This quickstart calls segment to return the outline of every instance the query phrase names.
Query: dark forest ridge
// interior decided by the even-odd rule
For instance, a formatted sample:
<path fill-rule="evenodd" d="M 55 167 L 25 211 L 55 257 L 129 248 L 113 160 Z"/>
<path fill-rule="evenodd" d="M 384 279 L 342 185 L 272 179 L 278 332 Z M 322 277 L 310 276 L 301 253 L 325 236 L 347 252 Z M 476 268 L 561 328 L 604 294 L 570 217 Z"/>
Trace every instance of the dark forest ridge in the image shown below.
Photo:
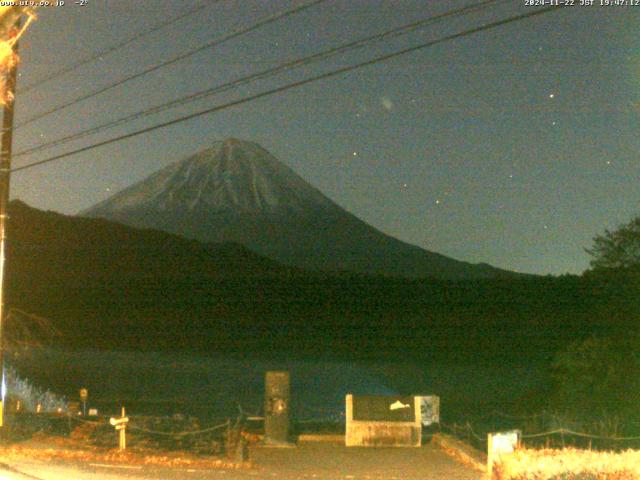
<path fill-rule="evenodd" d="M 498 269 L 486 264 L 473 264 L 456 260 L 406 243 L 381 232 L 345 210 L 308 183 L 258 144 L 234 139 L 217 142 L 210 148 L 165 168 L 81 213 L 82 216 L 104 218 L 140 228 L 154 228 L 206 242 L 232 242 L 241 244 L 253 251 L 284 264 L 310 270 L 339 271 L 391 275 L 409 278 L 433 277 L 447 279 L 490 278 L 516 276 L 516 273 Z"/>
<path fill-rule="evenodd" d="M 141 230 L 100 219 L 83 218 L 40 211 L 14 200 L 10 206 L 7 306 L 50 319 L 62 335 L 56 342 L 81 348 L 104 348 L 192 350 L 242 355 L 323 355 L 381 359 L 439 355 L 465 358 L 546 356 L 576 338 L 600 332 L 626 331 L 637 318 L 636 282 L 595 277 L 529 277 L 459 280 L 414 279 L 346 273 L 315 273 L 283 267 L 236 244 L 208 245 L 155 230 Z"/>
<path fill-rule="evenodd" d="M 11 260 L 9 269 L 19 275 L 32 271 L 54 276 L 103 277 L 114 275 L 151 277 L 168 275 L 225 277 L 279 274 L 283 274 L 291 270 L 248 250 L 241 245 L 232 243 L 207 244 L 152 229 L 138 229 L 101 219 L 80 218 L 32 208 L 20 201 L 11 201 L 10 206 L 11 219 L 8 243 Z"/>

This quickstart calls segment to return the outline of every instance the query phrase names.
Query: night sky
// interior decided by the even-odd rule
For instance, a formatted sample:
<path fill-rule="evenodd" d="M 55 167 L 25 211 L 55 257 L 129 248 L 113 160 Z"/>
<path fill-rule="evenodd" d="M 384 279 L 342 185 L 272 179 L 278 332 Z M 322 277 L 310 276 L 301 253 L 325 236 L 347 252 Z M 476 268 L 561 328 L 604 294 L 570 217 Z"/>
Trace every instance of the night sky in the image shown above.
<path fill-rule="evenodd" d="M 39 208 L 74 214 L 171 163 L 208 147 L 213 141 L 229 137 L 256 141 L 340 205 L 377 228 L 400 239 L 461 260 L 489 263 L 502 268 L 543 274 L 580 273 L 589 265 L 585 251 L 594 235 L 625 222 L 639 212 L 640 146 L 640 6 L 594 6 L 570 7 L 452 41 L 319 82 L 15 174 L 12 178 L 12 196 Z M 332 0 L 209 50 L 16 130 L 15 152 L 318 51 L 474 2 L 410 0 Z M 196 47 L 226 33 L 303 2 L 274 0 L 216 1 L 202 11 L 81 68 L 16 96 L 16 123 Z M 18 89 L 32 85 L 53 71 L 72 64 L 204 2 L 165 0 L 89 0 L 85 7 L 68 0 L 64 7 L 42 8 L 21 43 Z M 147 118 L 39 154 L 14 158 L 14 167 L 335 68 L 533 9 L 522 0 L 514 0 L 456 19 L 452 19 L 358 51 Z"/>

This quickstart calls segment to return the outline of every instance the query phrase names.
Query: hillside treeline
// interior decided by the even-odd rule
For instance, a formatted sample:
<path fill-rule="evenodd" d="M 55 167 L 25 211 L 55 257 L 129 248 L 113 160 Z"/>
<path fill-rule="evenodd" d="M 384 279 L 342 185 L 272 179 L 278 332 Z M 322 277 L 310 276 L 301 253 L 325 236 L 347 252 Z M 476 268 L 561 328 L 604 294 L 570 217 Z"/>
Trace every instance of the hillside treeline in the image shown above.
<path fill-rule="evenodd" d="M 51 319 L 61 334 L 55 341 L 69 346 L 91 348 L 180 349 L 235 353 L 316 355 L 320 353 L 361 358 L 417 358 L 438 356 L 465 359 L 527 357 L 548 358 L 571 342 L 592 336 L 622 336 L 637 326 L 640 308 L 636 276 L 600 276 L 471 281 L 467 282 L 411 281 L 387 278 L 340 275 L 310 275 L 276 276 L 225 279 L 207 276 L 138 278 L 111 276 L 103 277 L 58 275 L 55 281 L 26 280 L 13 275 L 9 298 L 23 309 Z"/>
<path fill-rule="evenodd" d="M 85 348 L 164 350 L 188 350 L 245 355 L 317 356 L 322 355 L 356 358 L 396 359 L 444 358 L 476 361 L 521 358 L 550 359 L 572 342 L 592 336 L 627 335 L 637 327 L 640 309 L 637 268 L 596 269 L 583 276 L 542 277 L 522 276 L 511 278 L 461 281 L 416 280 L 338 273 L 305 272 L 285 267 L 250 252 L 240 245 L 207 245 L 158 231 L 138 230 L 102 220 L 71 217 L 39 211 L 15 201 L 11 206 L 7 277 L 7 306 L 50 321 L 59 334 L 49 340 L 66 347 Z"/>

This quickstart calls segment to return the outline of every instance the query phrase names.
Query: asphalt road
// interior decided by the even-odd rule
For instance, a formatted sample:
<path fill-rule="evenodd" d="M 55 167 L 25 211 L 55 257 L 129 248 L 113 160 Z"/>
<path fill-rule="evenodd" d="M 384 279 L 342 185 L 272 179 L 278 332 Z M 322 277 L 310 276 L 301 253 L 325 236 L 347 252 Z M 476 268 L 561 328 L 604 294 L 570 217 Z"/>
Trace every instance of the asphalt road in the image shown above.
<path fill-rule="evenodd" d="M 320 442 L 304 444 L 291 448 L 255 448 L 250 451 L 251 469 L 214 469 L 210 470 L 117 465 L 113 464 L 77 464 L 39 461 L 27 459 L 0 464 L 0 480 L 137 480 L 142 479 L 175 480 L 249 480 L 262 479 L 285 480 L 402 480 L 415 479 L 480 480 L 481 473 L 452 459 L 436 447 L 430 445 L 420 448 L 347 448 L 340 444 Z"/>

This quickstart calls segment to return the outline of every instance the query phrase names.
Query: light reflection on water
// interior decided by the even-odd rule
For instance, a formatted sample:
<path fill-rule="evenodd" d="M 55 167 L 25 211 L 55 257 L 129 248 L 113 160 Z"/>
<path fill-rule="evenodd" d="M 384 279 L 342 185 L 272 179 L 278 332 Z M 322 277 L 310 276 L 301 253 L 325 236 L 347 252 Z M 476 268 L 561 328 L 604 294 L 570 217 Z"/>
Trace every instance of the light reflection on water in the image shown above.
<path fill-rule="evenodd" d="M 65 394 L 74 401 L 81 386 L 89 389 L 89 403 L 108 410 L 116 410 L 121 403 L 133 414 L 170 414 L 179 413 L 203 416 L 224 416 L 237 415 L 239 405 L 249 414 L 261 415 L 264 394 L 264 375 L 267 370 L 287 370 L 291 373 L 292 414 L 309 419 L 340 419 L 344 411 L 344 398 L 347 393 L 386 395 L 395 393 L 380 377 L 367 371 L 364 367 L 347 362 L 317 361 L 273 361 L 250 359 L 233 359 L 200 355 L 157 353 L 115 352 L 41 350 L 11 360 L 21 374 L 52 390 Z"/>

